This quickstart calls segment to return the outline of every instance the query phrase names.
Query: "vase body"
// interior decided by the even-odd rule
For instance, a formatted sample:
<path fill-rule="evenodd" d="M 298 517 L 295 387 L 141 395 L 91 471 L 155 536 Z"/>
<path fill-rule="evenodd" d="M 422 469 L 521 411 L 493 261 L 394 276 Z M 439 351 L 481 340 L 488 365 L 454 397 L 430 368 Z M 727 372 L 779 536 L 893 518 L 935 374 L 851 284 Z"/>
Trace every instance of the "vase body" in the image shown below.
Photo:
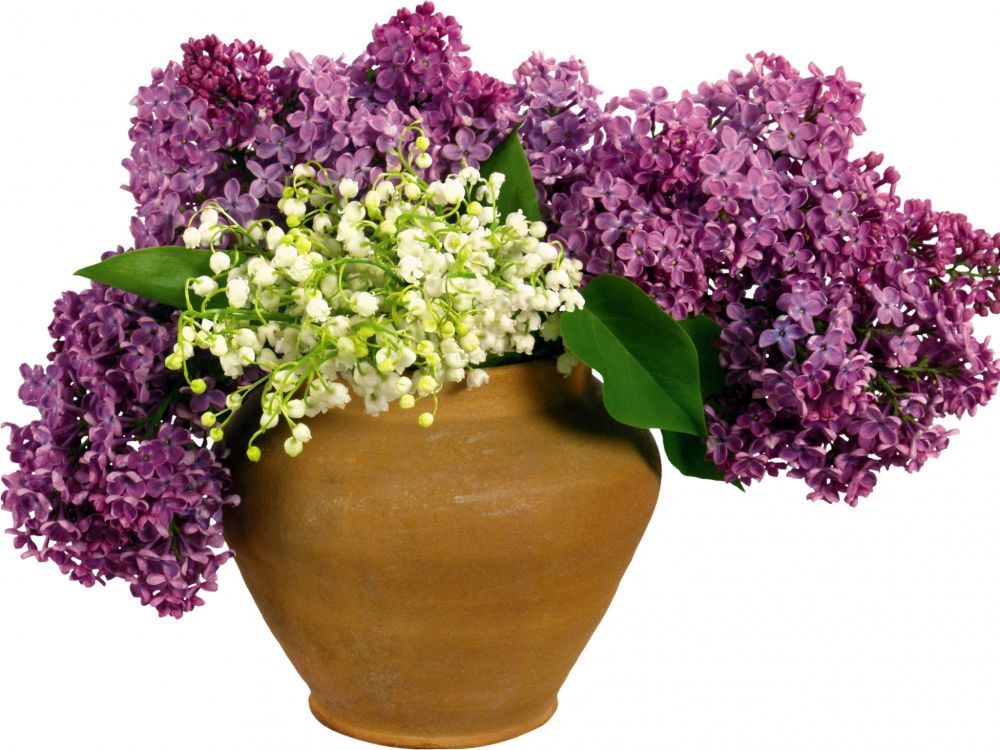
<path fill-rule="evenodd" d="M 415 411 L 392 410 L 372 418 L 358 401 L 309 421 L 314 436 L 301 456 L 291 460 L 282 452 L 283 430 L 275 429 L 259 442 L 264 454 L 258 465 L 244 460 L 241 441 L 256 425 L 252 413 L 228 432 L 233 446 L 232 470 L 241 505 L 226 513 L 225 532 L 241 572 L 265 620 L 311 691 L 310 706 L 316 718 L 337 731 L 373 742 L 404 747 L 471 747 L 508 739 L 544 723 L 555 709 L 557 692 L 605 612 L 652 514 L 659 488 L 660 464 L 651 434 L 615 423 L 604 410 L 596 381 L 584 367 L 564 379 L 548 361 L 491 368 L 491 382 L 475 390 L 450 385 L 441 395 L 436 422 L 428 429 L 417 426 Z"/>

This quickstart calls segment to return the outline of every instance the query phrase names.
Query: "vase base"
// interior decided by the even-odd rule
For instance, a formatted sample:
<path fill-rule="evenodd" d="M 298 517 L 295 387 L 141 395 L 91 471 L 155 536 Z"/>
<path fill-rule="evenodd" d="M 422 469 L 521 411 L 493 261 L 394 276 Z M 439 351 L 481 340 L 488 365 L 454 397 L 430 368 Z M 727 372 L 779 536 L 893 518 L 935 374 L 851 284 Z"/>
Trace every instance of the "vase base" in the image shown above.
<path fill-rule="evenodd" d="M 308 704 L 314 717 L 325 726 L 341 734 L 364 741 L 385 746 L 403 748 L 468 748 L 484 746 L 508 740 L 533 730 L 545 724 L 553 715 L 557 708 L 557 698 L 553 700 L 540 714 L 528 721 L 502 729 L 474 734 L 436 735 L 408 735 L 355 725 L 348 720 L 330 714 L 311 694 Z"/>

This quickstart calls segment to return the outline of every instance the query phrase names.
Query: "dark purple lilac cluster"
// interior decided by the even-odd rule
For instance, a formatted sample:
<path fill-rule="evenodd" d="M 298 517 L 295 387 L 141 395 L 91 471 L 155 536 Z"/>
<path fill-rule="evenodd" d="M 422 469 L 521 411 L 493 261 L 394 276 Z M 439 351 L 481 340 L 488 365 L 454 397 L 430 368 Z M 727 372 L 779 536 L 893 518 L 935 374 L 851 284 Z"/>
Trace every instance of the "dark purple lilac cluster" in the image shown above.
<path fill-rule="evenodd" d="M 432 143 L 430 177 L 484 161 L 517 121 L 516 87 L 472 70 L 457 22 L 434 11 L 433 3 L 423 3 L 413 11 L 402 9 L 389 22 L 374 29 L 372 43 L 351 63 L 319 55 L 311 60 L 293 51 L 281 66 L 263 69 L 270 55 L 252 43 L 223 46 L 214 36 L 187 42 L 183 61 L 153 72 L 152 84 L 139 90 L 130 136 L 134 144 L 131 157 L 124 162 L 130 174 L 129 186 L 138 206 L 132 229 L 137 247 L 173 242 L 196 208 L 213 198 L 238 221 L 273 215 L 289 167 L 312 160 L 327 166 L 331 177 L 355 179 L 363 190 L 385 167 L 407 124 L 419 119 Z"/>
<path fill-rule="evenodd" d="M 268 66 L 272 59 L 271 54 L 251 40 L 247 42 L 236 41 L 225 45 L 213 34 L 200 39 L 192 39 L 180 46 L 184 54 L 178 82 L 191 90 L 193 99 L 203 101 L 207 107 L 207 120 L 213 131 L 225 133 L 227 137 L 236 138 L 255 124 L 260 113 L 270 113 L 274 105 Z"/>
<path fill-rule="evenodd" d="M 963 215 L 934 211 L 928 202 L 901 202 L 894 191 L 899 175 L 892 167 L 880 171 L 881 155 L 852 156 L 853 137 L 862 132 L 860 86 L 839 70 L 828 76 L 813 66 L 805 77 L 780 57 L 759 54 L 750 59 L 750 69 L 671 101 L 663 88 L 612 100 L 594 127 L 591 118 L 591 92 L 583 77 L 561 94 L 563 103 L 586 104 L 571 128 L 592 131 L 591 145 L 570 149 L 560 165 L 542 147 L 531 155 L 536 178 L 565 173 L 569 178 L 554 180 L 546 215 L 567 247 L 585 262 L 588 273 L 618 273 L 636 282 L 674 317 L 705 313 L 723 325 L 721 360 L 728 373 L 726 394 L 709 405 L 710 455 L 729 479 L 750 482 L 783 470 L 808 482 L 811 498 L 854 503 L 874 488 L 877 470 L 894 465 L 916 470 L 947 446 L 949 433 L 938 422 L 944 416 L 972 413 L 997 392 L 1000 367 L 987 342 L 974 337 L 972 317 L 1000 310 L 1000 236 L 973 229 Z"/>
<path fill-rule="evenodd" d="M 120 291 L 97 285 L 81 293 L 67 292 L 57 301 L 50 333 L 56 342 L 47 367 L 22 365 L 24 382 L 18 394 L 25 404 L 39 409 L 40 417 L 24 426 L 11 426 L 10 456 L 19 469 L 5 477 L 2 507 L 13 515 L 14 544 L 27 557 L 55 563 L 65 574 L 87 586 L 116 577 L 128 581 L 135 596 L 164 615 L 180 616 L 202 602 L 199 592 L 215 590 L 217 569 L 231 554 L 217 551 L 223 544 L 220 521 L 223 507 L 239 500 L 229 492 L 229 476 L 214 453 L 203 446 L 202 431 L 195 426 L 194 415 L 223 400 L 219 390 L 193 396 L 163 363 L 176 341 L 170 310 Z"/>

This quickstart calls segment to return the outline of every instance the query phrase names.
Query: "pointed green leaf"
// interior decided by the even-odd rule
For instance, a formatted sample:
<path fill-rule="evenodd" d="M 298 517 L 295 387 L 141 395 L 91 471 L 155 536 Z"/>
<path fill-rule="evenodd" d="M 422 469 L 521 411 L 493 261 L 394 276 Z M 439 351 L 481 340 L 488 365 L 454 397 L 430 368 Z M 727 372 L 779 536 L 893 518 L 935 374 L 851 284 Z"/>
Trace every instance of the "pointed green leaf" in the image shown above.
<path fill-rule="evenodd" d="M 184 291 L 188 279 L 204 275 L 212 275 L 209 263 L 210 252 L 203 250 L 197 250 L 174 246 L 162 246 L 134 250 L 112 256 L 97 264 L 77 270 L 77 275 L 174 307 L 182 309 L 187 306 Z"/>
<path fill-rule="evenodd" d="M 541 221 L 541 214 L 529 163 L 520 141 L 517 128 L 514 128 L 496 147 L 489 158 L 480 165 L 480 173 L 485 178 L 496 172 L 504 174 L 505 180 L 498 196 L 496 208 L 501 219 L 520 209 L 529 221 Z"/>
<path fill-rule="evenodd" d="M 683 475 L 703 479 L 718 481 L 726 481 L 723 473 L 707 455 L 706 440 L 701 437 L 678 433 L 662 431 L 664 451 L 671 464 Z M 743 484 L 738 481 L 732 481 L 731 485 L 742 492 L 746 492 Z"/>
<path fill-rule="evenodd" d="M 705 399 L 721 394 L 725 387 L 725 371 L 720 364 L 718 344 L 722 328 L 706 316 L 693 316 L 678 322 L 694 343 L 698 353 L 701 392 Z M 707 444 L 704 437 L 662 430 L 663 446 L 668 460 L 682 475 L 717 481 L 726 481 L 723 473 L 708 456 Z M 742 491 L 742 484 L 734 481 L 733 485 Z"/>
<path fill-rule="evenodd" d="M 562 334 L 566 346 L 582 361 L 602 374 L 604 381 L 604 400 L 610 414 L 620 422 L 643 428 L 655 428 L 701 436 L 706 434 L 703 403 L 699 381 L 699 368 L 696 348 L 682 327 L 640 289 L 622 276 L 605 275 L 593 279 L 584 290 L 585 307 L 561 317 Z"/>
<path fill-rule="evenodd" d="M 724 476 L 718 468 L 707 456 L 706 443 L 703 437 L 667 431 L 662 431 L 663 445 L 665 453 L 670 463 L 684 475 L 698 478 L 724 481 Z"/>

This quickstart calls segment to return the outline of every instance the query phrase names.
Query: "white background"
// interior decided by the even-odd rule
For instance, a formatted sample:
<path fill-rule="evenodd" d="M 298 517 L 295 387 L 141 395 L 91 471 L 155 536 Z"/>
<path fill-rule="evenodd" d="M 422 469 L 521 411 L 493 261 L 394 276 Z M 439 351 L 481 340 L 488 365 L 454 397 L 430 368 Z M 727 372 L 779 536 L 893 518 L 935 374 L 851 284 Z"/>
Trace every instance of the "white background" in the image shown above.
<path fill-rule="evenodd" d="M 781 478 L 753 487 L 747 494 L 666 474 L 658 510 L 611 609 L 562 691 L 560 710 L 548 725 L 505 746 L 514 749 L 789 748 L 1000 748 L 1000 562 L 996 448 L 1000 406 L 963 422 L 950 450 L 917 474 L 890 473 L 859 509 L 806 502 L 802 484 Z M 812 59 L 827 71 L 842 63 L 868 94 L 862 148 L 884 151 L 903 174 L 900 192 L 967 213 L 978 226 L 1000 231 L 996 10 L 955 1 L 932 8 L 874 3 L 643 3 L 621 0 L 598 5 L 505 1 L 497 3 L 439 3 L 462 21 L 476 67 L 503 78 L 533 50 L 586 59 L 594 82 L 608 94 L 663 83 L 673 94 L 742 65 L 745 52 L 781 51 L 803 70 Z M 17 364 L 44 360 L 51 303 L 61 289 L 80 285 L 70 274 L 108 248 L 127 241 L 132 198 L 120 189 L 133 92 L 191 36 L 253 37 L 281 59 L 288 50 L 353 57 L 366 45 L 372 24 L 388 19 L 397 3 L 191 2 L 121 4 L 23 2 L 0 11 L 3 64 L 0 197 L 2 224 L 0 420 L 24 421 L 31 415 L 16 399 Z M 184 621 L 162 620 L 132 599 L 121 581 L 91 591 L 65 580 L 54 566 L 21 561 L 6 540 L 0 547 L 0 747 L 72 748 L 362 748 L 314 722 L 306 707 L 307 692 L 259 617 L 234 564 L 224 566 L 220 590 Z M 1000 333 L 994 320 L 982 323 L 980 331 Z"/>

